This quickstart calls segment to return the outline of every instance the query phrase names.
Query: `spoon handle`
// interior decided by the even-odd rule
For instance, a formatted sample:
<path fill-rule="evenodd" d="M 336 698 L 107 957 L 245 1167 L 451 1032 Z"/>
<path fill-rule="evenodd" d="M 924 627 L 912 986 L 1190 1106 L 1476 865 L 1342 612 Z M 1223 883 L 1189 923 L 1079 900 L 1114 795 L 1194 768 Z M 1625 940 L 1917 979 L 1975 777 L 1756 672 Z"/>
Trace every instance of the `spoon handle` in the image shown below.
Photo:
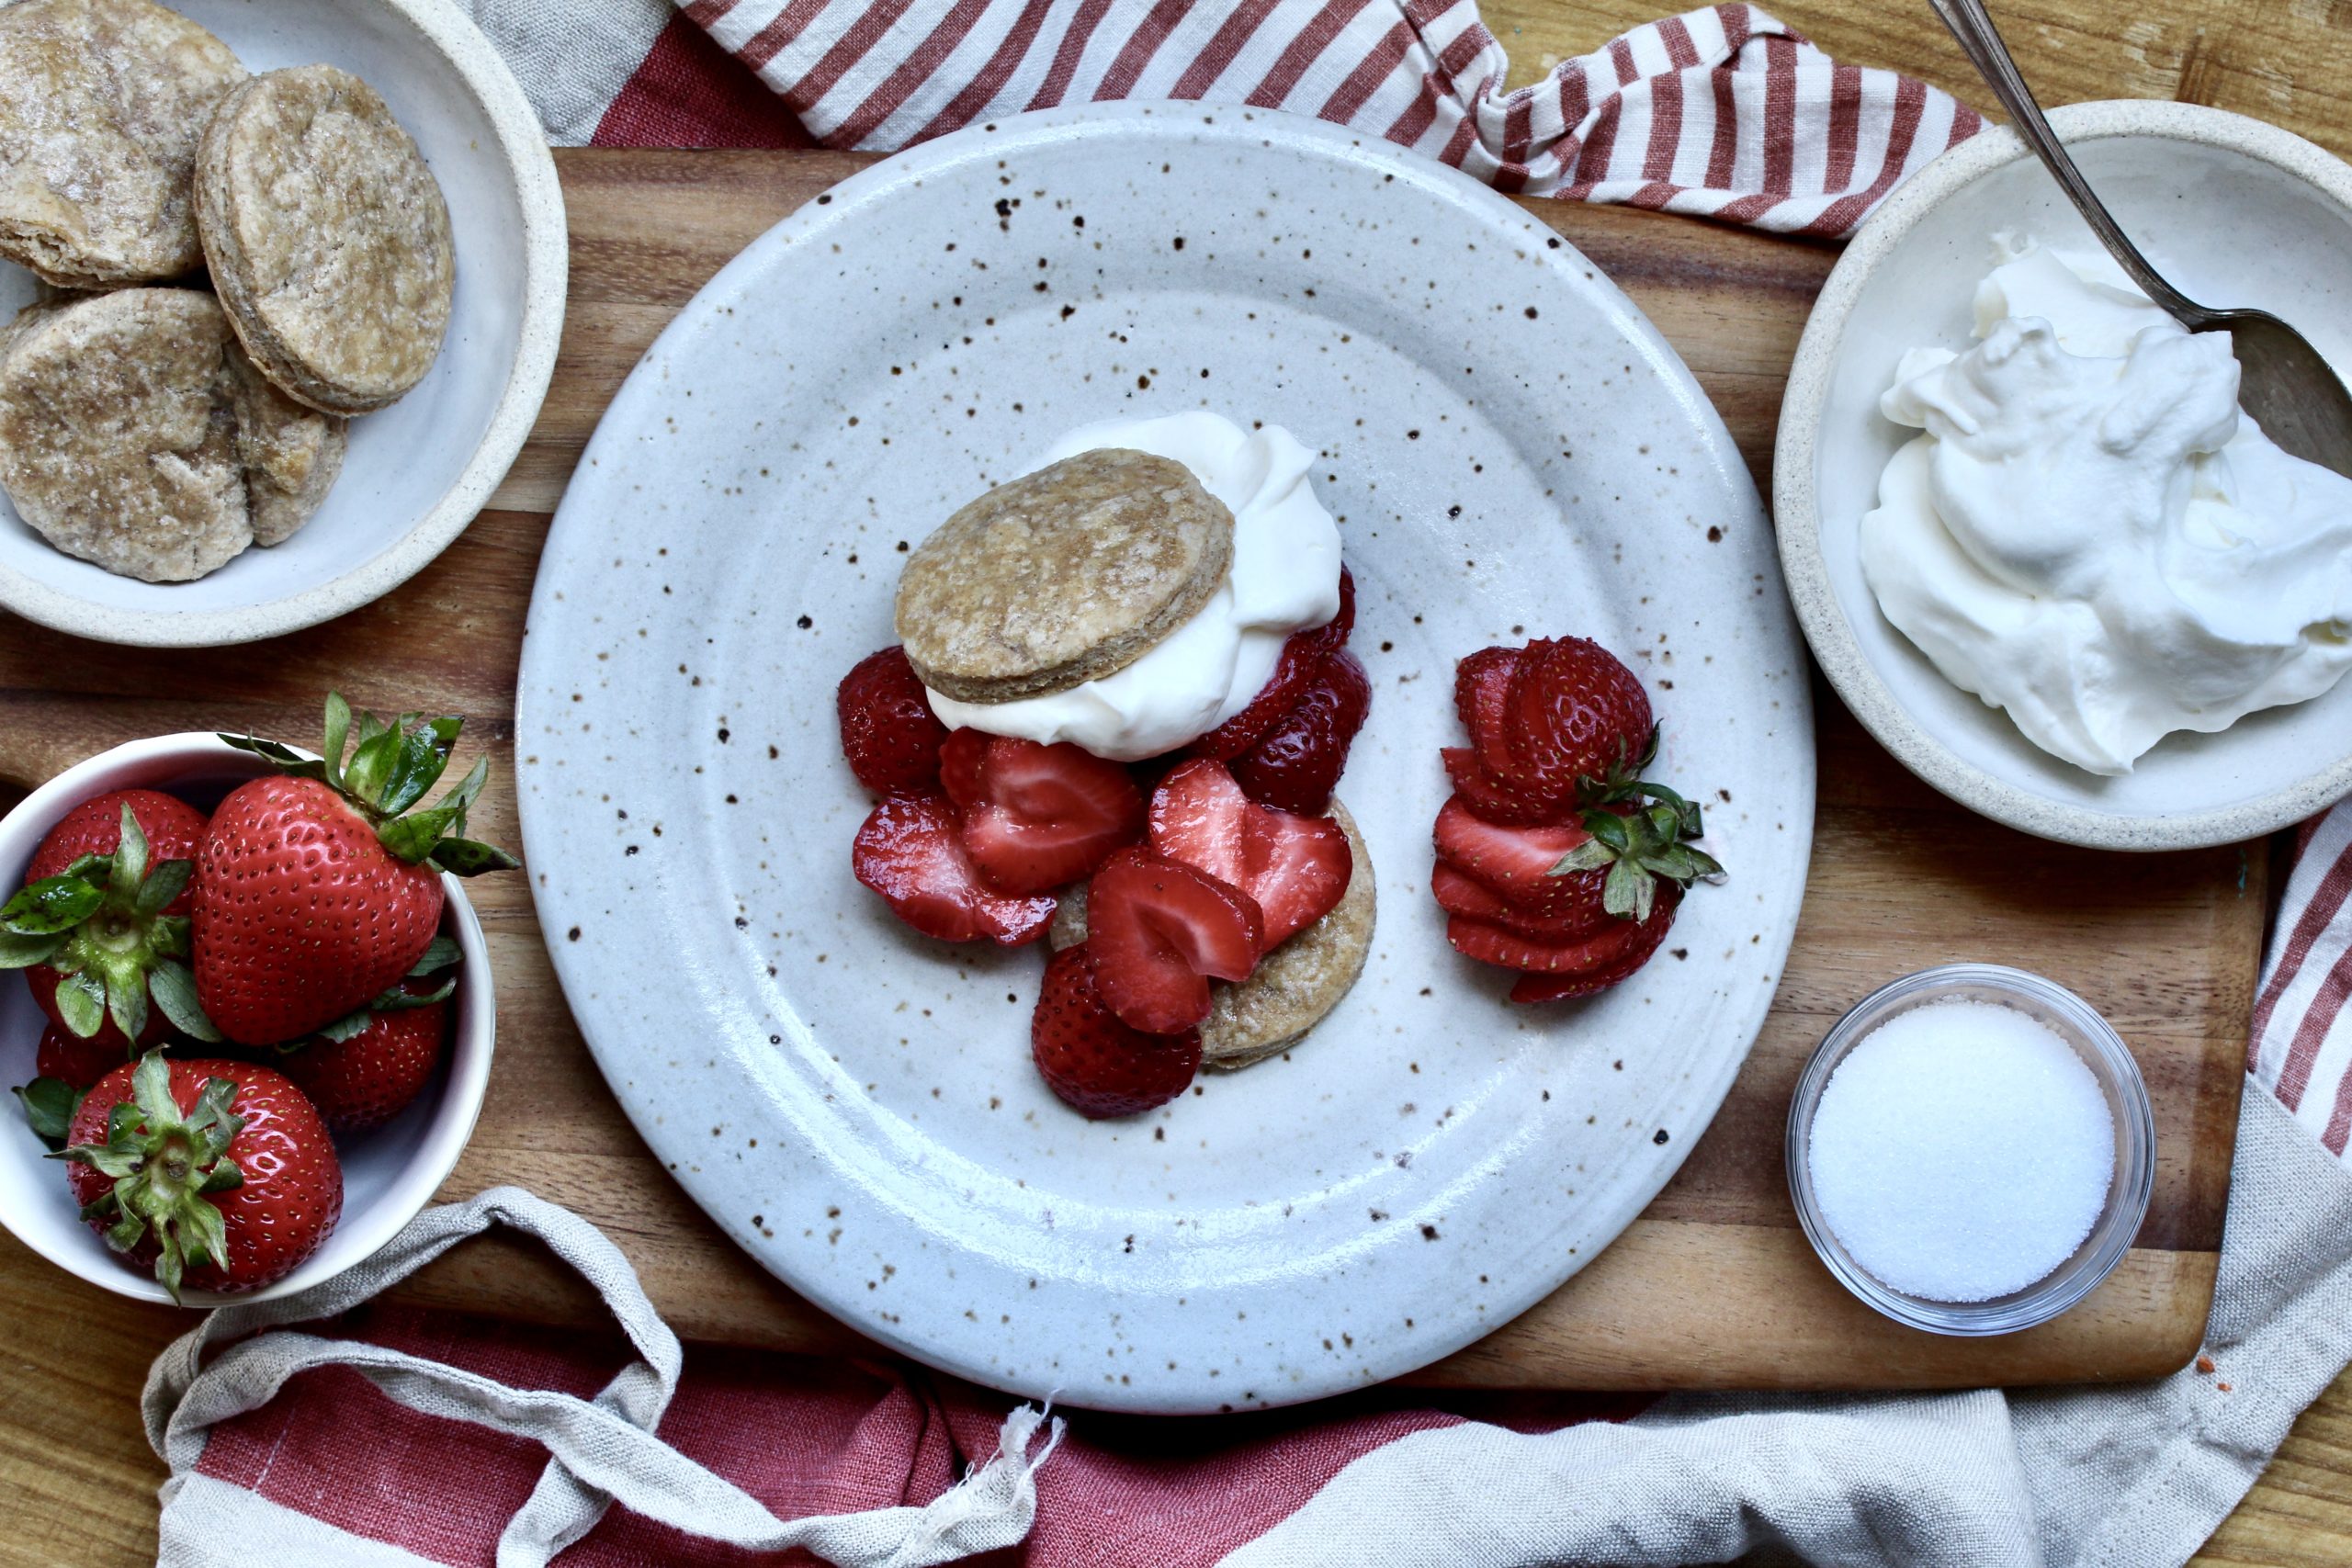
<path fill-rule="evenodd" d="M 2003 105 L 2018 135 L 2036 152 L 2097 237 L 2145 294 L 2187 327 L 2197 331 L 2207 324 L 2210 313 L 2177 291 L 2157 273 L 2107 211 L 2047 121 L 1981 0 L 1930 0 L 1930 4 Z"/>

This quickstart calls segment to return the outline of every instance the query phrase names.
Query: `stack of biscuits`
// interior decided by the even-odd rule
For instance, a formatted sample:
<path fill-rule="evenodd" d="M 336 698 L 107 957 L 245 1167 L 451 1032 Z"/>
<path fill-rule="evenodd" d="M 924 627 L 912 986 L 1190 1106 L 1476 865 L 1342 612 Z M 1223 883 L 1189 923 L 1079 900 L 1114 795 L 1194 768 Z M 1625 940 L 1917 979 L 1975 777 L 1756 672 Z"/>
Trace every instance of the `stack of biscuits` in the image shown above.
<path fill-rule="evenodd" d="M 422 380 L 437 355 L 452 310 L 454 254 L 446 202 L 419 150 L 372 87 L 332 65 L 310 65 L 252 76 L 208 29 L 149 0 L 20 0 L 0 7 L 0 256 L 36 272 L 51 291 L 0 332 L 0 482 L 19 517 L 59 549 L 119 574 L 152 581 L 186 581 L 212 572 L 252 545 L 283 542 L 316 513 L 343 465 L 348 419 L 392 403 Z"/>

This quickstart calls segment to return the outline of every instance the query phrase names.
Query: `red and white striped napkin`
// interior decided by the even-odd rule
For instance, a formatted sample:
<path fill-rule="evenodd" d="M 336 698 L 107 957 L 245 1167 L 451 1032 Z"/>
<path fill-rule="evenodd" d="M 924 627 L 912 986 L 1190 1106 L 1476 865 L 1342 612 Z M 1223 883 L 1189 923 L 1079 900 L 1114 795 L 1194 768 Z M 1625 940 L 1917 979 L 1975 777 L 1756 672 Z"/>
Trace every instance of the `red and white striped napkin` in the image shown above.
<path fill-rule="evenodd" d="M 620 0 L 584 37 L 538 25 L 545 0 L 475 0 L 475 10 L 512 59 L 558 139 L 605 145 L 789 144 L 891 151 L 993 116 L 1110 98 L 1209 99 L 1272 107 L 1351 124 L 1455 165 L 1508 191 L 1665 209 L 1778 231 L 1832 236 L 1849 231 L 1900 179 L 1978 128 L 1974 110 L 1894 72 L 1836 62 L 1760 9 L 1729 3 L 1635 28 L 1529 85 L 1506 91 L 1507 54 L 1467 0 L 685 0 L 673 15 L 658 0 Z M 770 96 L 745 96 L 753 72 Z"/>
<path fill-rule="evenodd" d="M 2352 805 L 2307 829 L 2258 992 L 2225 1254 L 2207 1350 L 2192 1369 L 2138 1388 L 1848 1399 L 1435 1398 L 1385 1390 L 1300 1411 L 1179 1424 L 1080 1416 L 1054 1456 L 1003 1496 L 991 1540 L 1027 1539 L 989 1563 L 1125 1565 L 1723 1561 L 1763 1546 L 1827 1561 L 1959 1568 L 2182 1562 L 2242 1494 L 2298 1412 L 2352 1356 L 2352 1176 L 2341 1164 L 2352 1125 Z M 1818 236 L 1845 233 L 1904 175 L 1978 128 L 1973 110 L 1898 74 L 1834 62 L 1763 12 L 1734 3 L 1641 27 L 1525 88 L 1505 92 L 1506 56 L 1468 0 L 463 0 L 509 58 L 556 141 L 616 145 L 899 147 L 989 116 L 1121 96 L 1246 101 L 1351 122 L 1518 192 L 1627 203 Z M 356 1340 L 444 1363 L 462 1419 L 349 1370 L 311 1371 L 257 1394 L 212 1393 L 198 1457 L 167 1489 L 162 1561 L 226 1567 L 262 1555 L 396 1568 L 546 1562 L 545 1551 L 500 1555 L 501 1532 L 560 1481 L 522 1419 L 584 1423 L 628 1347 L 414 1314 L 375 1314 L 343 1325 Z M 659 1438 L 782 1519 L 849 1513 L 841 1562 L 948 1562 L 957 1479 L 997 1449 L 1012 1402 L 902 1365 L 851 1366 L 698 1348 L 658 1426 Z M 712 1565 L 766 1561 L 615 1505 L 562 1563 Z M 596 1472 L 593 1442 L 568 1462 Z"/>

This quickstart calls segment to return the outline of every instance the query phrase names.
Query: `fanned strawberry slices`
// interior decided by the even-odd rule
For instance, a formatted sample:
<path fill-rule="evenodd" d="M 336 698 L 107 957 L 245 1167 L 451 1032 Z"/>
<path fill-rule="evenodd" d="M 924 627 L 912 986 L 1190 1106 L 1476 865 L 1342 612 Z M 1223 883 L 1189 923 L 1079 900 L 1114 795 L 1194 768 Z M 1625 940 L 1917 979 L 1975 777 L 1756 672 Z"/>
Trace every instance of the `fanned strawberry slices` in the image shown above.
<path fill-rule="evenodd" d="M 1527 1004 L 1589 995 L 1631 976 L 1658 947 L 1690 884 L 1721 875 L 1722 867 L 1692 842 L 1703 832 L 1700 810 L 1673 791 L 1637 775 L 1656 759 L 1659 735 L 1645 692 L 1625 665 L 1587 638 L 1562 638 L 1481 649 L 1458 663 L 1454 703 L 1472 745 L 1441 750 L 1454 792 L 1435 818 L 1432 896 L 1448 915 L 1448 941 L 1467 957 L 1521 973 L 1510 999 Z"/>
<path fill-rule="evenodd" d="M 1251 801 L 1222 763 L 1204 759 L 1184 763 L 1169 773 L 1153 797 L 1148 815 L 1148 838 L 1154 851 L 1204 871 L 1250 896 L 1261 909 L 1264 946 L 1270 949 L 1330 911 L 1346 892 L 1353 871 L 1351 852 L 1340 824 L 1327 817 L 1306 817 Z"/>

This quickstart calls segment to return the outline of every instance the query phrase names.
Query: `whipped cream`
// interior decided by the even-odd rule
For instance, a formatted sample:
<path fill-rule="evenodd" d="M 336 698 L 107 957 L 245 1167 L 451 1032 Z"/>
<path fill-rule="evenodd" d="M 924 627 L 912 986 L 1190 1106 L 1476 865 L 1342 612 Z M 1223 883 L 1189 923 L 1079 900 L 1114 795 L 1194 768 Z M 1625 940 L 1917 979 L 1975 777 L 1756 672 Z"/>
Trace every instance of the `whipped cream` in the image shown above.
<path fill-rule="evenodd" d="M 1924 431 L 1890 460 L 1860 531 L 1860 565 L 1884 615 L 1954 683 L 2003 709 L 2039 748 L 2096 774 L 2120 775 L 2168 732 L 2218 732 L 2256 709 L 2308 700 L 2332 688 L 2352 664 L 2352 480 L 2281 452 L 2236 405 L 2239 372 L 2226 334 L 2188 334 L 2138 291 L 2108 256 L 2028 247 L 2008 252 L 1975 291 L 1975 344 L 1961 353 L 1928 347 L 1906 353 L 1880 406 L 1890 421 Z"/>
<path fill-rule="evenodd" d="M 1340 542 L 1336 524 L 1314 495 L 1307 475 L 1315 455 L 1285 431 L 1272 424 L 1249 432 L 1218 414 L 1198 412 L 1148 419 L 1113 419 L 1082 426 L 1061 438 L 1023 472 L 1032 472 L 1084 451 L 1114 447 L 1141 451 L 1180 463 L 1233 514 L 1235 528 L 1228 577 L 1199 612 L 1135 661 L 1112 674 L 1061 692 L 994 704 L 967 703 L 928 691 L 930 705 L 944 724 L 1050 743 L 1070 741 L 1107 760 L 1136 761 L 1173 750 L 1239 713 L 1272 677 L 1283 640 L 1295 631 L 1327 624 L 1340 610 Z"/>

